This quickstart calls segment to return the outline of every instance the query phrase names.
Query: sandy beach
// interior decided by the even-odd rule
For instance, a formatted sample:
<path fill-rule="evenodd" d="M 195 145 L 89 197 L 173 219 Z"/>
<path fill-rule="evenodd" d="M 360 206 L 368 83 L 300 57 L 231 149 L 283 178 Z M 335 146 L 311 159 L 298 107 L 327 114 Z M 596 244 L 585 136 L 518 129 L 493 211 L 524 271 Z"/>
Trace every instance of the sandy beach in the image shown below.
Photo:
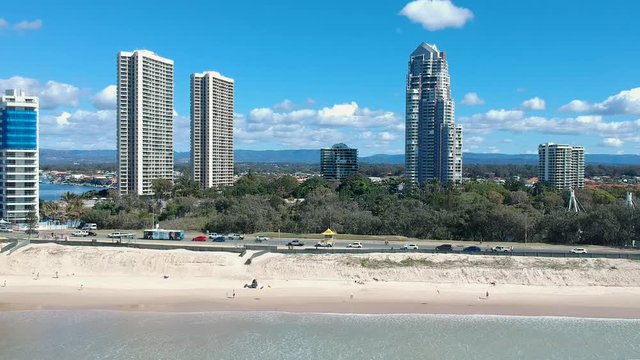
<path fill-rule="evenodd" d="M 266 254 L 253 258 L 250 265 L 245 265 L 245 260 L 255 254 L 249 252 L 243 257 L 231 253 L 215 252 L 194 252 L 183 250 L 149 250 L 99 247 L 79 247 L 43 244 L 27 246 L 10 255 L 0 254 L 0 311 L 38 309 L 116 309 L 121 310 L 195 312 L 200 311 L 278 311 L 295 312 L 476 314 L 629 318 L 640 318 L 640 262 L 630 260 L 498 257 L 443 254 L 290 255 Z M 258 279 L 259 289 L 245 289 L 242 285 Z"/>

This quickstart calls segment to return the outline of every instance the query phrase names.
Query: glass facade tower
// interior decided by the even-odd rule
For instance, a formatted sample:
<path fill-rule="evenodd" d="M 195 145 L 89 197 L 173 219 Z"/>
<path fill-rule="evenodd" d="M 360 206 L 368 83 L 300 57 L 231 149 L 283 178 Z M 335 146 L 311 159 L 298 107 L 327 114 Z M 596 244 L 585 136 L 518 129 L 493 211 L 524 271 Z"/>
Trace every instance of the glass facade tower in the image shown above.
<path fill-rule="evenodd" d="M 451 97 L 451 91 L 450 80 L 445 52 L 439 51 L 435 45 L 423 43 L 411 54 L 409 62 L 406 89 L 405 163 L 405 174 L 407 181 L 410 185 L 421 185 L 429 181 L 436 180 L 443 184 L 462 182 L 462 127 L 454 125 L 455 105 Z"/>
<path fill-rule="evenodd" d="M 0 156 L 0 218 L 4 219 L 13 223 L 24 223 L 28 212 L 34 212 L 38 216 L 39 194 L 39 187 L 38 174 L 39 170 L 38 157 L 38 127 L 39 107 L 37 97 L 27 96 L 22 90 L 7 90 L 0 100 L 0 127 L 1 131 Z"/>

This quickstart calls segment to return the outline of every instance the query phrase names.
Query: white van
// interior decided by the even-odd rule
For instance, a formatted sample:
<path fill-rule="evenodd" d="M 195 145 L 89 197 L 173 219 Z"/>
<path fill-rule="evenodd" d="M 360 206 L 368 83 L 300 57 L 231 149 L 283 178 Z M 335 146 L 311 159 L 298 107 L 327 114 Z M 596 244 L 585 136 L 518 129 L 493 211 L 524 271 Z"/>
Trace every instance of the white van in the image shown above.
<path fill-rule="evenodd" d="M 82 230 L 97 230 L 97 224 L 95 223 L 85 223 L 82 228 Z"/>

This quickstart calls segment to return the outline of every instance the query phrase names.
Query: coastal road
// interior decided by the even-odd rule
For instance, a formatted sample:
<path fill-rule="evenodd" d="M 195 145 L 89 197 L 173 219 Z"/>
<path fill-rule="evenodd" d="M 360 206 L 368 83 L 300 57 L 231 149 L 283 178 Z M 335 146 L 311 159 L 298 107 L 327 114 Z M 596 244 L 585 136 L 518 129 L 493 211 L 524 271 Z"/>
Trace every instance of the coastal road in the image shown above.
<path fill-rule="evenodd" d="M 470 241 L 456 241 L 448 242 L 444 241 L 424 240 L 390 241 L 387 245 L 381 238 L 366 240 L 334 240 L 333 249 L 345 249 L 349 243 L 357 241 L 363 244 L 363 250 L 383 250 L 400 249 L 404 244 L 411 243 L 415 244 L 422 250 L 435 250 L 436 246 L 443 244 L 451 244 L 455 252 L 461 252 L 465 246 L 479 246 L 484 252 L 490 251 L 492 246 L 513 246 L 513 252 L 524 253 L 547 253 L 564 254 L 569 253 L 573 246 L 544 244 L 525 245 L 521 243 L 502 243 L 494 242 L 482 243 Z M 132 231 L 137 237 L 132 240 L 123 240 L 123 242 L 131 241 L 136 243 L 163 244 L 170 246 L 190 245 L 205 246 L 221 246 L 234 248 L 246 245 L 266 245 L 284 247 L 295 238 L 274 238 L 259 243 L 255 241 L 255 237 L 247 235 L 245 240 L 225 240 L 225 242 L 191 242 L 192 237 L 201 234 L 188 232 L 183 241 L 151 240 L 141 240 L 142 231 Z M 587 248 L 588 253 L 601 253 L 610 255 L 635 253 L 640 255 L 640 249 L 624 249 L 596 246 L 579 246 Z M 94 237 L 76 238 L 70 235 L 73 231 L 54 231 L 54 235 L 61 237 L 67 236 L 70 241 L 95 239 L 101 242 L 113 242 L 106 235 L 112 231 L 106 230 L 98 231 L 98 236 Z M 314 248 L 319 239 L 299 238 L 300 242 L 304 243 L 304 247 L 294 247 L 297 249 Z M 5 233 L 1 236 L 9 238 L 24 238 L 24 234 L 16 233 Z M 41 237 L 46 236 L 47 232 L 41 232 Z M 321 250 L 326 248 L 318 248 Z"/>

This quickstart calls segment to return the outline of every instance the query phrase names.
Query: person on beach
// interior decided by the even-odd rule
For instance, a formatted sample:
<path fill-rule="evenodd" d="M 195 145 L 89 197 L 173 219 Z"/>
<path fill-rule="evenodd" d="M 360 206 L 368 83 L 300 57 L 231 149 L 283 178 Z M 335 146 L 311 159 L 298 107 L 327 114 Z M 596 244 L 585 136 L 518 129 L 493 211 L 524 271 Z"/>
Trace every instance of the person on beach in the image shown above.
<path fill-rule="evenodd" d="M 235 294 L 236 296 L 235 292 L 235 289 L 233 289 L 232 297 L 235 299 Z"/>
<path fill-rule="evenodd" d="M 79 291 L 83 290 L 83 284 L 81 284 L 79 290 L 78 288 Z"/>
<path fill-rule="evenodd" d="M 57 270 L 55 273 L 55 277 L 56 279 L 59 278 Z"/>
<path fill-rule="evenodd" d="M 489 294 L 487 290 L 486 292 L 486 298 L 490 297 L 489 296 Z"/>

